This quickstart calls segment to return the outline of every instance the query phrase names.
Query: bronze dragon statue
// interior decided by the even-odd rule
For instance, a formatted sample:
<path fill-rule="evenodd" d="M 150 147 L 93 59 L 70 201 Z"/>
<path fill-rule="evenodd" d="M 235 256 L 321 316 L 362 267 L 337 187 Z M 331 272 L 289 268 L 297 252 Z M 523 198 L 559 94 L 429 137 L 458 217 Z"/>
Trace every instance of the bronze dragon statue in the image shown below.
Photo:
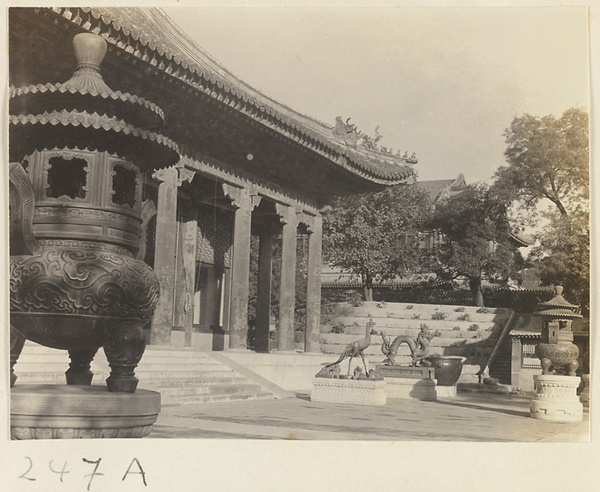
<path fill-rule="evenodd" d="M 421 330 L 415 340 L 407 335 L 397 336 L 391 344 L 384 330 L 380 332 L 383 342 L 381 349 L 386 358 L 383 362 L 387 365 L 395 365 L 395 358 L 399 347 L 402 343 L 406 343 L 410 347 L 412 361 L 411 366 L 421 365 L 424 358 L 428 355 L 430 342 L 435 337 L 441 336 L 439 329 L 432 333 L 425 324 L 421 324 Z"/>

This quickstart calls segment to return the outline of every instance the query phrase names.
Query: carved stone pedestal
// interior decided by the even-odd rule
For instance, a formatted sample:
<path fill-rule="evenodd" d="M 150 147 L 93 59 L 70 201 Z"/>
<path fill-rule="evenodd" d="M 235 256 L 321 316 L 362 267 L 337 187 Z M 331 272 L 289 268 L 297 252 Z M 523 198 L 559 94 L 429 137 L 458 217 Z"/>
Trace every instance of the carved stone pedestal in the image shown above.
<path fill-rule="evenodd" d="M 311 401 L 372 406 L 385 405 L 387 401 L 385 387 L 385 382 L 382 380 L 359 380 L 345 379 L 323 378 L 313 378 L 313 389 L 311 393 Z"/>
<path fill-rule="evenodd" d="M 544 420 L 560 422 L 577 422 L 582 420 L 583 416 L 583 405 L 581 404 L 577 395 L 577 389 L 580 383 L 580 377 L 558 375 L 534 375 L 534 383 L 536 390 L 536 395 L 530 404 L 530 415 L 534 418 Z"/>
<path fill-rule="evenodd" d="M 402 366 L 376 365 L 376 373 L 384 377 L 385 384 L 386 398 L 416 399 L 432 401 L 430 400 L 436 400 L 436 382 L 434 378 L 434 368 L 426 366 Z"/>
<path fill-rule="evenodd" d="M 440 386 L 436 385 L 435 391 L 438 398 L 452 398 L 457 396 L 457 387 L 456 385 L 452 386 Z"/>
<path fill-rule="evenodd" d="M 36 439 L 120 438 L 139 438 L 148 436 L 160 410 L 160 393 L 138 389 L 134 394 L 126 393 L 110 393 L 105 386 L 53 385 L 22 385 L 11 388 L 11 438 L 15 440 Z"/>
<path fill-rule="evenodd" d="M 387 377 L 384 379 L 385 383 L 385 389 L 387 398 L 415 399 L 431 401 L 436 400 L 436 389 L 435 380 L 431 379 L 397 378 L 391 378 Z"/>
<path fill-rule="evenodd" d="M 406 366 L 376 365 L 376 373 L 385 378 L 393 378 L 428 379 L 435 379 L 435 371 L 433 367 L 425 366 Z"/>

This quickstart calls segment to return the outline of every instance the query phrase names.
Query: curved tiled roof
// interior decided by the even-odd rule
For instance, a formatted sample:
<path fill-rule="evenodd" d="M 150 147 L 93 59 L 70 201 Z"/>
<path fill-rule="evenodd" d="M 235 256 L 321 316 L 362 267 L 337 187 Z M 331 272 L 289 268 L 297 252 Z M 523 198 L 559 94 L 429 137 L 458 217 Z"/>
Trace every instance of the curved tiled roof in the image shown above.
<path fill-rule="evenodd" d="M 293 110 L 256 90 L 224 68 L 184 33 L 162 10 L 157 8 L 135 7 L 54 8 L 54 12 L 89 31 L 97 33 L 117 47 L 194 87 L 198 90 L 257 120 L 265 126 L 275 130 L 310 148 L 325 148 L 327 157 L 337 165 L 348 169 L 372 182 L 389 185 L 398 184 L 414 179 L 414 171 L 411 166 L 416 160 L 367 150 L 360 147 L 354 147 L 333 136 L 334 128 Z"/>
<path fill-rule="evenodd" d="M 437 199 L 443 191 L 451 186 L 455 179 L 446 179 L 444 180 L 440 180 L 418 181 L 414 184 L 417 188 L 426 193 L 431 203 L 435 203 Z"/>
<path fill-rule="evenodd" d="M 414 185 L 420 190 L 427 194 L 429 201 L 432 205 L 436 204 L 442 197 L 456 194 L 463 190 L 466 186 L 464 176 L 461 172 L 455 179 L 432 180 L 426 181 L 417 181 Z"/>

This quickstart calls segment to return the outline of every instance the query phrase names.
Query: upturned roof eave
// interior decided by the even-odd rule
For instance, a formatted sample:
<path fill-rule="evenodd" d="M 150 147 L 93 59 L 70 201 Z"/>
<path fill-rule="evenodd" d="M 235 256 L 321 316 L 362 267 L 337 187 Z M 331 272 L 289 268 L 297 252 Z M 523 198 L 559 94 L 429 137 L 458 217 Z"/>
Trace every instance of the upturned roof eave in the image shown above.
<path fill-rule="evenodd" d="M 515 242 L 515 244 L 519 247 L 528 247 L 532 245 L 534 241 L 532 239 L 526 238 L 522 236 L 512 232 L 509 235 L 510 239 Z"/>
<path fill-rule="evenodd" d="M 265 95 L 234 75 L 222 66 L 192 40 L 160 8 L 146 7 L 128 7 L 116 9 L 101 7 L 51 7 L 53 11 L 62 17 L 90 31 L 99 33 L 110 43 L 136 57 L 151 64 L 157 69 L 176 78 L 209 96 L 220 100 L 232 98 L 238 101 L 232 107 L 268 127 L 307 147 L 325 147 L 332 163 L 345 169 L 376 185 L 386 186 L 406 183 L 413 179 L 415 174 L 410 161 L 405 158 L 382 154 L 351 146 L 332 137 L 333 127 L 295 111 Z M 252 111 L 241 111 L 245 106 L 252 106 Z M 116 12 L 124 12 L 120 18 Z M 162 37 L 157 40 L 157 32 Z M 84 20 L 82 14 L 88 14 Z"/>

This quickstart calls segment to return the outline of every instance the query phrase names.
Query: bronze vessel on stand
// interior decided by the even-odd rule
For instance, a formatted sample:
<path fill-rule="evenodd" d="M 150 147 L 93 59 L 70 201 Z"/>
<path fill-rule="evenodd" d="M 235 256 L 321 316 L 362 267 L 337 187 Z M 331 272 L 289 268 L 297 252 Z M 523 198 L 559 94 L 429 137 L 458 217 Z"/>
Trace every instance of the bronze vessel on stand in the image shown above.
<path fill-rule="evenodd" d="M 541 360 L 542 375 L 553 374 L 564 374 L 570 376 L 576 376 L 576 371 L 579 366 L 578 358 L 580 349 L 573 343 L 572 320 L 583 317 L 577 313 L 578 307 L 567 302 L 562 295 L 563 286 L 556 286 L 556 294 L 551 300 L 539 304 L 538 309 L 534 314 L 542 318 L 542 327 L 541 340 L 536 347 L 535 354 Z"/>
<path fill-rule="evenodd" d="M 178 149 L 172 141 L 154 131 L 163 124 L 164 115 L 156 105 L 137 96 L 113 91 L 103 81 L 98 68 L 107 51 L 106 40 L 94 34 L 85 33 L 75 36 L 73 43 L 78 63 L 77 72 L 64 84 L 33 85 L 10 89 L 10 233 L 11 387 L 16 383 L 14 368 L 26 338 L 48 347 L 67 350 L 71 361 L 65 380 L 70 385 L 91 385 L 90 363 L 101 346 L 105 351 L 111 370 L 106 386 L 110 392 L 134 393 L 137 385 L 134 371 L 145 349 L 143 327 L 150 319 L 159 296 L 159 281 L 152 269 L 144 263 L 145 227 L 155 212 L 152 202 L 142 203 L 142 172 L 174 165 L 179 159 Z"/>

